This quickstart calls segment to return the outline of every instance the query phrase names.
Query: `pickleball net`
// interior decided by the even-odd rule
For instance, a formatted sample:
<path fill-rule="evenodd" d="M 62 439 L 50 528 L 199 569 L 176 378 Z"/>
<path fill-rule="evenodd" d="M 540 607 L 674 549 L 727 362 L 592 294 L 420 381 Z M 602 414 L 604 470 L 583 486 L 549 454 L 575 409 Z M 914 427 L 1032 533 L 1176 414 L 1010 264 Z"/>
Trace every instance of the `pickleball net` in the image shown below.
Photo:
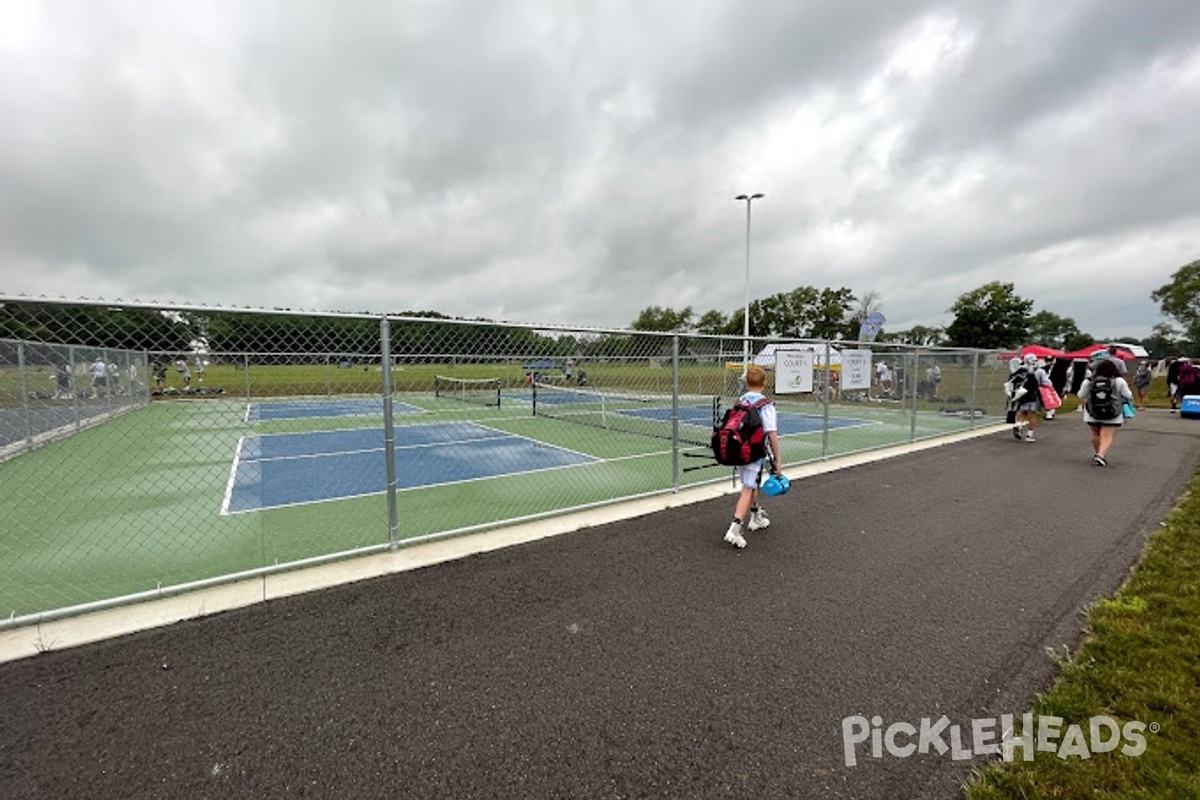
<path fill-rule="evenodd" d="M 436 397 L 479 405 L 499 407 L 501 402 L 501 382 L 499 378 L 471 379 L 459 378 L 437 375 L 434 382 L 434 392 Z"/>
<path fill-rule="evenodd" d="M 720 397 L 705 395 L 679 395 L 677 406 L 672 395 L 625 392 L 557 386 L 543 383 L 533 383 L 533 415 L 596 428 L 674 441 L 677 421 L 678 443 L 691 446 L 709 447 L 713 430 L 720 417 Z"/>

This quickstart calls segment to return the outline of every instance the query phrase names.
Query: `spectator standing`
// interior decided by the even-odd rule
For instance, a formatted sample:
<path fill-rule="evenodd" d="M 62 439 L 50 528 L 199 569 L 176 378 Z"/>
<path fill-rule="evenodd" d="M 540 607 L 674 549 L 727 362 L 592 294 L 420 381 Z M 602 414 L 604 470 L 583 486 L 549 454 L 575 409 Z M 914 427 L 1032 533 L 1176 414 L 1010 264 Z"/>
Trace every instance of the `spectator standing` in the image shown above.
<path fill-rule="evenodd" d="M 101 389 L 107 388 L 107 382 L 108 368 L 102 357 L 97 356 L 90 368 L 92 380 L 91 397 L 94 399 L 98 398 Z"/>
<path fill-rule="evenodd" d="M 72 377 L 69 365 L 65 362 L 59 362 L 55 364 L 55 374 L 56 384 L 55 399 L 61 399 L 68 400 L 73 399 Z"/>
<path fill-rule="evenodd" d="M 1150 368 L 1147 362 L 1140 361 L 1134 377 L 1134 386 L 1137 396 L 1137 402 L 1139 410 L 1144 410 L 1146 407 L 1146 401 L 1152 381 L 1152 376 Z"/>
<path fill-rule="evenodd" d="M 1115 432 L 1124 422 L 1123 404 L 1133 401 L 1133 395 L 1125 379 L 1120 376 L 1116 365 L 1109 359 L 1104 359 L 1093 366 L 1092 374 L 1081 385 L 1078 396 L 1083 403 L 1084 422 L 1088 425 L 1094 454 L 1093 464 L 1103 467 L 1108 465 L 1107 456 L 1115 437 Z"/>
<path fill-rule="evenodd" d="M 877 367 L 877 375 L 881 391 L 881 396 L 886 397 L 890 397 L 892 392 L 893 382 L 892 372 L 887 363 L 881 361 Z"/>

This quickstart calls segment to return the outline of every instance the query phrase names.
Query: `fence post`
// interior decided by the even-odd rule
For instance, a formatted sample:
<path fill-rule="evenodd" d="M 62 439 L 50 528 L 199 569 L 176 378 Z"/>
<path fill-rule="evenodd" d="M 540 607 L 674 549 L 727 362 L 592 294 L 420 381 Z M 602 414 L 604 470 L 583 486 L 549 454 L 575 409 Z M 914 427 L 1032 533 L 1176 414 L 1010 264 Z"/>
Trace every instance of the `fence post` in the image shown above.
<path fill-rule="evenodd" d="M 395 550 L 398 546 L 398 519 L 396 489 L 395 444 L 393 417 L 393 409 L 392 362 L 390 348 L 390 330 L 388 317 L 384 316 L 380 321 L 380 342 L 383 388 L 384 436 L 384 450 L 386 477 L 386 491 L 388 515 L 388 541 L 390 549 Z"/>
<path fill-rule="evenodd" d="M 972 428 L 976 426 L 976 417 L 975 410 L 978 406 L 978 388 L 979 366 L 980 359 L 984 356 L 978 352 L 972 352 L 972 385 L 970 403 L 969 402 L 971 426 Z"/>
<path fill-rule="evenodd" d="M 912 361 L 913 368 L 910 374 L 906 374 L 905 388 L 911 395 L 910 441 L 915 441 L 916 437 L 917 411 L 917 393 L 916 389 L 920 378 L 920 350 L 914 350 Z"/>
<path fill-rule="evenodd" d="M 825 339 L 825 367 L 823 417 L 821 458 L 828 458 L 829 442 L 830 408 L 832 400 L 831 373 L 831 346 L 829 341 Z"/>
<path fill-rule="evenodd" d="M 679 439 L 680 375 L 679 353 L 680 347 L 679 337 L 678 334 L 672 336 L 672 400 L 671 423 L 672 449 L 672 490 L 678 492 L 680 488 Z"/>
<path fill-rule="evenodd" d="M 28 385 L 28 379 L 25 361 L 25 343 L 22 339 L 17 341 L 17 351 L 18 373 L 20 379 L 20 385 L 22 409 L 22 415 L 26 424 L 27 449 L 32 450 L 34 446 L 34 432 L 35 428 L 29 406 Z"/>
<path fill-rule="evenodd" d="M 75 346 L 68 346 L 68 370 L 70 377 L 70 395 L 71 395 L 74 426 L 76 431 L 81 430 L 81 418 L 78 380 L 80 376 L 76 374 L 76 357 Z"/>

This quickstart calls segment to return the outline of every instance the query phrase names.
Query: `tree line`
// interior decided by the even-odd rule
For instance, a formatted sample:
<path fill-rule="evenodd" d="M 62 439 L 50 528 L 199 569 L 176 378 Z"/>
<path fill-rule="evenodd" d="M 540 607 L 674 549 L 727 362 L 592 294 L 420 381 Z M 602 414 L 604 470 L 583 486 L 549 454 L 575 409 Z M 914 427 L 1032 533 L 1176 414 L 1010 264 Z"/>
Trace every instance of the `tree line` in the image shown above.
<path fill-rule="evenodd" d="M 1139 344 L 1158 357 L 1200 350 L 1200 260 L 1179 268 L 1167 283 L 1150 294 L 1167 319 L 1154 326 L 1151 336 L 1141 339 L 1129 336 L 1099 337 L 1080 329 L 1074 319 L 1046 310 L 1034 310 L 1034 302 L 1018 295 L 1014 284 L 994 281 L 960 295 L 949 309 L 954 319 L 945 327 L 915 326 L 906 330 L 881 330 L 876 341 L 924 346 L 942 346 L 990 349 L 1013 349 L 1032 342 L 1067 351 L 1083 348 L 1099 340 Z M 870 291 L 858 299 L 849 288 L 824 289 L 806 286 L 749 303 L 749 335 L 758 338 L 776 337 L 857 340 L 862 320 L 882 307 L 878 293 Z M 726 316 L 717 310 L 698 314 L 690 307 L 680 310 L 653 306 L 643 309 L 631 326 L 639 330 L 742 335 L 746 314 L 742 308 Z"/>
<path fill-rule="evenodd" d="M 127 307 L 9 301 L 0 304 L 0 337 L 92 347 L 183 354 L 195 352 L 260 354 L 261 358 L 285 358 L 316 353 L 376 355 L 381 352 L 379 318 L 332 317 L 285 312 L 276 314 L 232 311 L 186 312 Z M 1018 295 L 1013 284 L 993 281 L 959 296 L 949 310 L 954 319 L 946 328 L 918 326 L 905 330 L 881 330 L 876 341 L 914 345 L 1007 349 L 1033 342 L 1058 349 L 1075 350 L 1098 340 L 1137 343 L 1159 357 L 1200 350 L 1200 259 L 1177 269 L 1168 282 L 1151 294 L 1165 316 L 1148 338 L 1112 337 L 1101 339 L 1081 330 L 1073 319 L 1045 310 L 1034 311 L 1034 302 Z M 670 342 L 659 336 L 640 336 L 635 332 L 697 334 L 740 337 L 746 326 L 745 310 L 697 312 L 690 306 L 680 310 L 650 305 L 629 325 L 635 333 L 548 333 L 522 326 L 498 326 L 485 319 L 457 320 L 434 311 L 406 312 L 390 324 L 390 350 L 396 357 L 429 360 L 458 355 L 481 357 L 601 357 L 662 356 L 670 352 Z M 752 337 L 857 341 L 863 320 L 882 307 L 877 291 L 857 296 L 851 289 L 802 286 L 749 303 L 749 330 Z"/>

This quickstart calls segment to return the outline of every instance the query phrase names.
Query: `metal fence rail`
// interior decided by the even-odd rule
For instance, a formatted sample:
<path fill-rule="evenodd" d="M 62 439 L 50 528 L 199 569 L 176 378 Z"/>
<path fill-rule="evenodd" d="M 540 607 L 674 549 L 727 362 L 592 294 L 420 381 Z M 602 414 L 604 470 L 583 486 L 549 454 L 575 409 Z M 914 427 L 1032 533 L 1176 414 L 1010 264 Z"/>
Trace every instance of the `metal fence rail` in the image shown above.
<path fill-rule="evenodd" d="M 239 578 L 731 479 L 708 455 L 705 443 L 716 417 L 742 391 L 743 338 L 480 322 L 431 317 L 261 311 L 194 306 L 0 298 L 0 607 L 3 628 Z M 746 348 L 774 376 L 779 353 L 805 352 L 812 363 L 811 386 L 775 385 L 784 462 L 794 464 L 955 433 L 998 418 L 1006 369 L 993 353 L 842 342 L 755 339 Z M 852 387 L 849 359 L 869 349 L 870 381 Z"/>

